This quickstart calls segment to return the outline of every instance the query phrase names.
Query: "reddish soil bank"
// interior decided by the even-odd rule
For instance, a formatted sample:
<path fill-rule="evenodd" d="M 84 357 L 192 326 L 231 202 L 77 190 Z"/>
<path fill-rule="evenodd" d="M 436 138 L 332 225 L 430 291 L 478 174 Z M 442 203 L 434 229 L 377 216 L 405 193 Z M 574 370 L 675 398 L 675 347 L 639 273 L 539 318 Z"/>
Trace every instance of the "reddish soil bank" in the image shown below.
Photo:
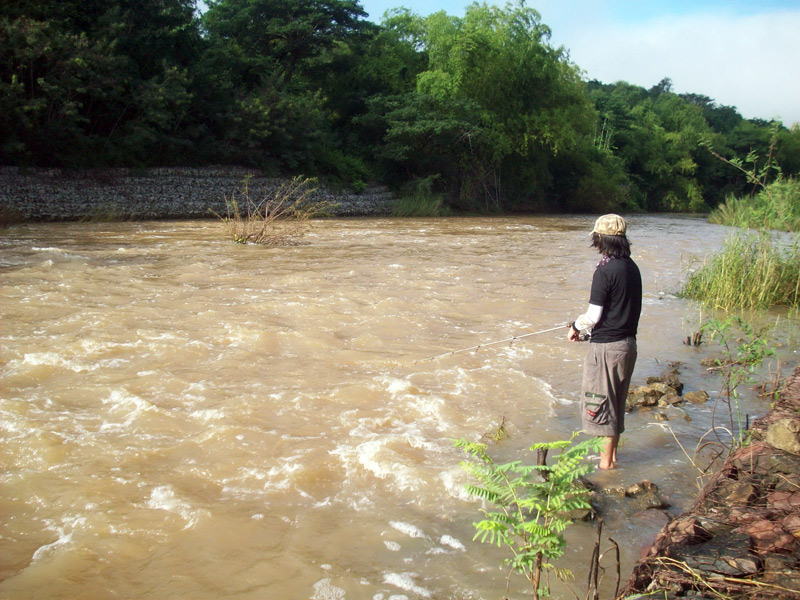
<path fill-rule="evenodd" d="M 730 455 L 716 474 L 710 479 L 689 511 L 665 526 L 646 555 L 635 568 L 622 597 L 670 599 L 800 599 L 800 364 L 787 380 L 771 411 L 752 425 L 750 442 Z"/>

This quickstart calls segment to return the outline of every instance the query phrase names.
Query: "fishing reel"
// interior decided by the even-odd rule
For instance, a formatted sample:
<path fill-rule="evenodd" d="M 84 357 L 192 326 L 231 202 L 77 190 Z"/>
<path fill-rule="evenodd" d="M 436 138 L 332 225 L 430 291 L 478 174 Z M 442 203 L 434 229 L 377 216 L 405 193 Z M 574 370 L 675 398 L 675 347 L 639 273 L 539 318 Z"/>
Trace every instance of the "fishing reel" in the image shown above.
<path fill-rule="evenodd" d="M 591 337 L 591 333 L 581 333 L 574 325 L 574 321 L 567 324 L 567 327 L 571 329 L 575 329 L 579 334 L 578 339 L 579 342 L 589 341 Z"/>

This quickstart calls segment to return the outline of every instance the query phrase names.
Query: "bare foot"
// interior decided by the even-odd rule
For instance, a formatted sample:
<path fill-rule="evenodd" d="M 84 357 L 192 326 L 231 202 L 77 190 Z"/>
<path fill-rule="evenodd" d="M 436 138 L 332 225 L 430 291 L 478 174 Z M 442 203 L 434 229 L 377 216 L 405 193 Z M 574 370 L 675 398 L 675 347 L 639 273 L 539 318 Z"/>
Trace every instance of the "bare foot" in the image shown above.
<path fill-rule="evenodd" d="M 611 470 L 615 468 L 615 463 L 612 462 L 604 466 L 601 462 L 598 467 L 598 468 L 602 470 Z"/>

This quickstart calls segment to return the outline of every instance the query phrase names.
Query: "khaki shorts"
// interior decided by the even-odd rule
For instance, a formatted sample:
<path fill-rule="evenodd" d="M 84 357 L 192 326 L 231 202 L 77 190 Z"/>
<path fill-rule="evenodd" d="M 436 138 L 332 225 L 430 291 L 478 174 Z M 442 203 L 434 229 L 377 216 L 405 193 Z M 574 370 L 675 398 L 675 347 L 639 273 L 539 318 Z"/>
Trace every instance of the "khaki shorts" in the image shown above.
<path fill-rule="evenodd" d="M 584 366 L 581 400 L 581 413 L 583 428 L 589 435 L 604 436 L 616 436 L 624 431 L 625 404 L 637 356 L 637 346 L 635 337 L 630 337 L 620 341 L 605 343 L 590 343 Z"/>

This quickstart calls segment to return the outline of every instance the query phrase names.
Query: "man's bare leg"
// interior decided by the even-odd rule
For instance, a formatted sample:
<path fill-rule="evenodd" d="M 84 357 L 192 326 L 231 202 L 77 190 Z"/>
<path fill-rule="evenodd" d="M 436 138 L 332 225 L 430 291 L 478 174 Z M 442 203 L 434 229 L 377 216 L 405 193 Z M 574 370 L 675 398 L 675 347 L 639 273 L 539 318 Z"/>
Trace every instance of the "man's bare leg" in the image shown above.
<path fill-rule="evenodd" d="M 600 469 L 606 470 L 615 468 L 617 447 L 619 440 L 619 435 L 614 436 L 605 437 L 605 442 L 600 455 L 601 460 L 599 466 Z"/>

